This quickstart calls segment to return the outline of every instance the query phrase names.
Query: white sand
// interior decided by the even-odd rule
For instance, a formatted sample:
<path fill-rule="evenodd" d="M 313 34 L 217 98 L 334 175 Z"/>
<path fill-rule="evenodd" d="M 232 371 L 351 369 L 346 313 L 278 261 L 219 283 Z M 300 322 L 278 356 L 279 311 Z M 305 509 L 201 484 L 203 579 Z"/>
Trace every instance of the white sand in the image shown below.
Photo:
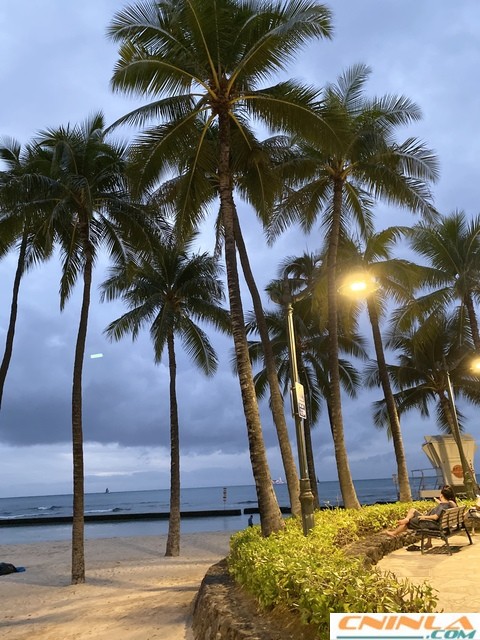
<path fill-rule="evenodd" d="M 86 584 L 70 585 L 71 555 L 69 542 L 44 542 L 36 544 L 7 545 L 0 547 L 0 561 L 27 567 L 25 572 L 0 576 L 0 639 L 5 640 L 147 640 L 155 639 L 176 640 L 191 638 L 189 619 L 192 603 L 203 577 L 210 566 L 228 554 L 230 533 L 189 533 L 181 537 L 181 555 L 177 558 L 164 558 L 166 536 L 100 539 L 86 541 Z"/>

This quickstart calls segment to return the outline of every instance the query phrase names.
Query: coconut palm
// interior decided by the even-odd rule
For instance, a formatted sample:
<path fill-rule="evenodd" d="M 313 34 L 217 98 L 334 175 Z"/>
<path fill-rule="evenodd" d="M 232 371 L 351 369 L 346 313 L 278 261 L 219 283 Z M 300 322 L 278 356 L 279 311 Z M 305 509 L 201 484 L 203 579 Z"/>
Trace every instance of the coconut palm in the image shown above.
<path fill-rule="evenodd" d="M 150 103 L 133 111 L 119 121 L 141 125 L 153 119 L 162 121 L 143 134 L 139 141 L 142 166 L 140 186 L 152 187 L 174 167 L 181 166 L 194 147 L 198 164 L 190 168 L 214 177 L 218 185 L 221 224 L 224 236 L 224 248 L 233 335 L 253 473 L 256 486 L 263 534 L 268 535 L 284 526 L 271 484 L 248 351 L 236 259 L 234 189 L 231 160 L 235 133 L 242 135 L 249 121 L 261 122 L 272 130 L 288 130 L 305 133 L 309 130 L 326 131 L 320 117 L 311 110 L 318 93 L 291 80 L 268 87 L 261 87 L 261 82 L 282 71 L 305 43 L 330 35 L 330 13 L 323 5 L 307 0 L 290 3 L 229 0 L 170 0 L 160 3 L 151 1 L 134 4 L 117 13 L 109 27 L 109 35 L 122 45 L 112 79 L 113 89 L 141 95 L 153 99 Z M 203 144 L 213 126 L 218 127 L 218 143 L 215 156 L 209 157 Z M 181 228 L 199 222 L 191 216 L 191 199 L 189 195 L 188 206 L 176 212 Z"/>
<path fill-rule="evenodd" d="M 95 113 L 82 124 L 41 131 L 35 139 L 33 146 L 35 157 L 36 172 L 43 178 L 44 197 L 43 210 L 47 218 L 45 225 L 54 235 L 55 243 L 59 246 L 62 264 L 62 274 L 60 286 L 60 305 L 63 309 L 78 279 L 82 279 L 82 297 L 73 368 L 72 402 L 73 484 L 72 569 L 72 584 L 85 582 L 84 542 L 84 484 L 82 394 L 82 375 L 91 295 L 92 273 L 99 250 L 102 246 L 114 261 L 122 262 L 128 259 L 133 241 L 139 246 L 145 245 L 148 236 L 145 232 L 146 221 L 143 209 L 132 204 L 125 179 L 126 157 L 126 145 L 107 141 L 104 131 L 104 119 L 102 113 Z"/>
<path fill-rule="evenodd" d="M 426 260 L 430 268 L 425 275 L 425 284 L 430 290 L 415 300 L 402 312 L 407 320 L 415 313 L 427 313 L 441 306 L 447 309 L 458 302 L 465 313 L 476 350 L 480 353 L 480 335 L 475 307 L 480 301 L 480 215 L 469 220 L 464 212 L 458 211 L 447 216 L 443 216 L 431 223 L 421 223 L 414 226 L 409 237 L 411 247 Z"/>
<path fill-rule="evenodd" d="M 466 477 L 468 470 L 458 431 L 463 430 L 464 418 L 462 412 L 455 409 L 450 393 L 450 387 L 454 390 L 456 396 L 463 398 L 475 405 L 480 405 L 480 377 L 471 372 L 469 360 L 474 351 L 473 342 L 458 313 L 446 315 L 439 312 L 423 318 L 422 322 L 402 332 L 397 326 L 387 340 L 387 345 L 398 352 L 397 365 L 388 365 L 389 375 L 396 390 L 394 397 L 400 415 L 412 410 L 419 410 L 422 417 L 429 417 L 431 404 L 435 405 L 437 424 L 441 430 L 452 434 L 458 446 L 463 469 Z M 375 402 L 374 420 L 377 426 L 382 427 L 389 423 L 385 400 Z M 379 385 L 378 367 L 372 365 L 368 371 L 367 382 L 370 386 Z"/>
<path fill-rule="evenodd" d="M 241 137 L 234 131 L 231 157 L 232 173 L 236 192 L 253 207 L 262 224 L 266 224 L 275 196 L 283 186 L 275 166 L 282 161 L 283 152 L 283 137 L 274 137 L 260 143 L 252 132 L 245 125 Z M 285 418 L 282 395 L 278 383 L 273 355 L 269 343 L 268 332 L 263 312 L 262 299 L 255 280 L 243 236 L 241 224 L 236 206 L 234 206 L 234 220 L 235 242 L 244 277 L 251 296 L 257 321 L 257 329 L 263 344 L 265 364 L 270 392 L 270 403 L 284 468 L 292 513 L 296 515 L 300 514 L 299 482 Z M 191 175 L 191 166 L 198 165 L 195 149 L 190 154 L 185 156 L 183 172 L 162 184 L 152 196 L 158 204 L 174 218 L 178 210 L 184 208 L 191 198 L 192 216 L 199 209 L 218 199 L 218 185 L 212 174 L 213 169 L 204 174 L 198 170 Z M 211 128 L 202 148 L 208 158 L 215 158 L 218 141 L 218 128 Z M 217 221 L 217 241 L 216 252 L 220 253 L 223 242 L 223 233 L 220 221 Z"/>
<path fill-rule="evenodd" d="M 31 173 L 32 169 L 29 165 L 31 153 L 27 145 L 22 151 L 21 145 L 13 139 L 4 139 L 0 147 L 0 158 L 6 166 L 6 170 L 0 173 L 0 234 L 1 240 L 0 255 L 6 253 L 12 246 L 16 247 L 18 254 L 13 286 L 9 320 L 6 337 L 4 354 L 0 366 L 0 408 L 2 403 L 5 383 L 13 351 L 16 322 L 18 311 L 18 300 L 21 282 L 24 274 L 30 267 L 50 257 L 53 249 L 51 233 L 44 233 L 35 198 L 40 195 L 40 185 Z"/>
<path fill-rule="evenodd" d="M 372 278 L 376 284 L 375 289 L 365 297 L 368 315 L 371 327 L 379 378 L 384 395 L 389 422 L 389 434 L 392 438 L 397 466 L 397 473 L 400 501 L 409 502 L 412 497 L 400 421 L 390 382 L 380 326 L 381 319 L 386 315 L 388 299 L 392 299 L 398 304 L 410 299 L 412 289 L 418 281 L 421 271 L 417 266 L 408 261 L 392 257 L 392 247 L 409 231 L 405 227 L 390 227 L 379 232 L 367 235 L 363 242 L 346 238 L 342 239 L 339 254 L 340 273 L 344 272 L 348 275 L 358 273 L 360 277 Z"/>
<path fill-rule="evenodd" d="M 261 340 L 264 360 L 265 372 L 270 394 L 270 405 L 273 419 L 276 429 L 289 495 L 292 515 L 300 515 L 301 511 L 300 496 L 300 488 L 298 476 L 296 469 L 286 423 L 282 397 L 276 370 L 274 353 L 270 341 L 267 322 L 263 308 L 261 297 L 253 275 L 238 217 L 235 211 L 235 241 L 245 279 L 251 295 L 256 319 L 256 328 Z M 313 474 L 313 456 L 310 455 L 310 468 Z M 310 441 L 306 435 L 307 445 L 307 452 Z"/>
<path fill-rule="evenodd" d="M 227 312 L 219 306 L 224 299 L 223 284 L 219 279 L 220 269 L 215 259 L 204 253 L 192 254 L 191 249 L 193 239 L 180 243 L 174 234 L 169 234 L 151 253 L 143 255 L 134 264 L 115 266 L 110 276 L 102 286 L 103 296 L 108 301 L 120 296 L 130 310 L 107 326 L 106 333 L 111 339 L 118 340 L 131 332 L 133 340 L 137 337 L 142 327 L 149 326 L 154 352 L 155 362 L 159 363 L 166 348 L 168 355 L 170 382 L 170 435 L 171 457 L 170 514 L 165 556 L 178 556 L 180 551 L 180 457 L 178 405 L 176 386 L 176 354 L 175 339 L 180 338 L 186 351 L 198 367 L 207 375 L 213 375 L 217 367 L 217 358 L 209 339 L 199 323 L 211 323 L 216 329 L 228 330 L 229 318 Z"/>
<path fill-rule="evenodd" d="M 330 421 L 329 393 L 330 383 L 327 362 L 327 336 L 324 319 L 318 309 L 315 281 L 321 261 L 316 256 L 306 254 L 297 258 L 286 258 L 280 269 L 280 274 L 289 273 L 288 283 L 294 290 L 307 291 L 308 295 L 303 296 L 298 300 L 292 302 L 299 376 L 305 392 L 307 418 L 304 422 L 306 447 L 310 482 L 313 493 L 318 506 L 317 474 L 315 470 L 313 451 L 311 443 L 311 429 L 317 424 L 321 414 L 322 403 L 325 399 Z M 266 317 L 276 362 L 277 375 L 282 386 L 284 395 L 288 393 L 290 381 L 290 369 L 285 307 L 282 302 L 282 290 L 286 283 L 284 278 L 270 282 L 267 288 L 271 300 L 279 304 L 280 310 L 269 312 Z M 339 358 L 340 377 L 343 388 L 350 397 L 355 397 L 360 381 L 359 374 L 348 360 Z M 360 358 L 366 357 L 362 338 L 353 332 L 348 335 L 340 334 L 339 344 L 342 352 Z M 263 343 L 252 341 L 250 345 L 250 351 L 253 362 L 258 363 L 264 361 Z M 256 374 L 255 379 L 257 392 L 260 398 L 265 394 L 266 372 L 264 368 Z M 249 324 L 249 331 L 256 330 L 256 321 Z"/>
<path fill-rule="evenodd" d="M 371 70 L 364 65 L 356 65 L 340 76 L 336 85 L 328 86 L 324 91 L 320 109 L 323 119 L 338 131 L 338 135 L 318 142 L 296 140 L 297 158 L 291 165 L 290 183 L 271 229 L 273 237 L 294 222 L 299 222 L 305 230 L 310 230 L 320 215 L 328 245 L 327 257 L 329 354 L 331 386 L 331 408 L 334 425 L 335 454 L 343 499 L 346 506 L 355 508 L 359 505 L 351 476 L 345 444 L 338 363 L 337 292 L 337 256 L 340 237 L 354 219 L 361 232 L 372 230 L 372 204 L 378 199 L 409 208 L 411 211 L 430 216 L 433 212 L 428 184 L 437 178 L 437 165 L 434 153 L 412 137 L 398 144 L 394 137 L 396 129 L 420 118 L 420 109 L 407 98 L 392 95 L 370 99 L 365 96 L 365 84 Z"/>

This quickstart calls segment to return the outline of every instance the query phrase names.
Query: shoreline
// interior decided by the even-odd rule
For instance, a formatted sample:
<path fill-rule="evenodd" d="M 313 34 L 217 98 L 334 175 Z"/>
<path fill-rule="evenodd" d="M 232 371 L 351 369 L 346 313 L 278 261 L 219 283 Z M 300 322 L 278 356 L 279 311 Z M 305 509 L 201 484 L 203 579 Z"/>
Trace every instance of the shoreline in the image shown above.
<path fill-rule="evenodd" d="M 167 537 L 169 520 L 108 522 L 100 523 L 86 523 L 84 528 L 85 540 L 98 540 L 116 538 L 120 539 L 150 537 L 158 538 Z M 18 527 L 0 527 L 0 554 L 6 545 L 45 543 L 50 542 L 71 542 L 72 524 L 66 524 L 45 525 Z M 238 517 L 234 516 L 227 518 L 213 518 L 181 520 L 181 537 L 198 534 L 205 535 L 215 533 L 232 534 L 247 527 L 249 522 L 245 516 Z M 255 524 L 259 521 L 257 516 Z"/>
<path fill-rule="evenodd" d="M 2 545 L 0 561 L 26 567 L 24 572 L 0 576 L 0 599 L 2 603 L 0 622 L 0 637 L 11 640 L 21 640 L 32 637 L 38 640 L 57 637 L 63 640 L 90 638 L 106 640 L 116 637 L 126 640 L 141 640 L 157 638 L 164 640 L 182 640 L 186 637 L 191 605 L 207 569 L 228 554 L 230 538 L 233 532 L 184 533 L 181 537 L 180 557 L 165 558 L 166 535 L 117 538 L 87 539 L 85 543 L 86 583 L 82 585 L 70 585 L 71 550 L 69 541 L 36 542 Z"/>

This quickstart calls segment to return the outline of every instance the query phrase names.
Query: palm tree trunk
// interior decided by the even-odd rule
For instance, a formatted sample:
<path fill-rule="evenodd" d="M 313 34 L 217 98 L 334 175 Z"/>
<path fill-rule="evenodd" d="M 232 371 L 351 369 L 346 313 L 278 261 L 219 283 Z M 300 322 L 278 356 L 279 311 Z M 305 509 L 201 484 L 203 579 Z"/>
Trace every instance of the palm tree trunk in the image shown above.
<path fill-rule="evenodd" d="M 447 388 L 445 392 L 439 392 L 441 406 L 450 428 L 450 431 L 456 443 L 463 473 L 463 481 L 467 499 L 475 499 L 476 495 L 475 489 L 476 485 L 476 481 L 470 465 L 465 455 L 454 402 L 453 392 L 447 369 L 445 375 L 447 379 Z"/>
<path fill-rule="evenodd" d="M 18 299 L 21 280 L 25 269 L 25 260 L 28 238 L 26 226 L 24 227 L 22 238 L 17 262 L 17 266 L 13 286 L 9 323 L 6 338 L 4 355 L 0 367 L 0 409 L 2 402 L 5 382 L 12 354 L 18 308 Z"/>
<path fill-rule="evenodd" d="M 83 276 L 83 293 L 79 325 L 76 344 L 73 373 L 72 400 L 72 433 L 73 455 L 73 511 L 72 534 L 72 574 L 71 578 L 72 584 L 85 583 L 84 528 L 84 466 L 83 443 L 82 406 L 82 377 L 88 321 L 91 290 L 93 263 L 90 248 L 86 248 L 85 253 L 85 264 Z"/>
<path fill-rule="evenodd" d="M 177 398 L 176 393 L 176 362 L 173 332 L 169 332 L 167 339 L 170 379 L 170 436 L 171 458 L 170 481 L 170 511 L 169 524 L 165 556 L 177 557 L 180 552 L 180 467 L 179 428 Z"/>
<path fill-rule="evenodd" d="M 478 323 L 476 316 L 475 309 L 471 294 L 465 296 L 464 303 L 467 309 L 472 337 L 476 352 L 480 354 L 480 337 Z"/>
<path fill-rule="evenodd" d="M 236 259 L 236 245 L 235 241 L 233 188 L 230 167 L 230 135 L 228 114 L 221 112 L 219 116 L 219 179 L 220 211 L 225 239 L 225 257 L 232 327 L 238 374 L 246 423 L 251 463 L 257 494 L 262 533 L 265 537 L 283 528 L 284 523 L 273 488 L 266 453 L 248 349 Z"/>
<path fill-rule="evenodd" d="M 301 514 L 299 481 L 285 418 L 283 398 L 280 389 L 274 356 L 265 319 L 261 298 L 251 269 L 248 256 L 238 218 L 237 212 L 235 207 L 234 216 L 235 239 L 244 276 L 252 298 L 258 329 L 262 344 L 267 378 L 270 390 L 271 410 L 276 430 L 286 478 L 292 514 L 297 515 Z"/>
<path fill-rule="evenodd" d="M 328 304 L 328 341 L 330 384 L 330 404 L 335 455 L 339 480 L 343 500 L 345 508 L 356 508 L 360 507 L 351 475 L 345 442 L 340 388 L 338 331 L 337 318 L 337 290 L 336 267 L 340 229 L 343 183 L 340 178 L 334 181 L 334 191 L 332 221 L 328 244 L 327 258 Z"/>
<path fill-rule="evenodd" d="M 377 361 L 379 376 L 385 399 L 389 420 L 391 433 L 397 465 L 397 470 L 399 489 L 399 500 L 403 502 L 410 502 L 412 499 L 402 435 L 400 422 L 398 412 L 392 391 L 385 358 L 377 311 L 375 302 L 370 296 L 367 300 L 367 307 L 371 325 Z"/>

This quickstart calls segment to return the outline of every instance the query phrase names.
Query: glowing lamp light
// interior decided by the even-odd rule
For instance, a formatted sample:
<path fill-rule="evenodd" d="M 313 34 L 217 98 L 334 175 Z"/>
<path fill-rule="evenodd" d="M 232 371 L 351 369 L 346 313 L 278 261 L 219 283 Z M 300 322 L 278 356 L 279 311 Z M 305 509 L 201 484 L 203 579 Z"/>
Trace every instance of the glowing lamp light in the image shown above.
<path fill-rule="evenodd" d="M 471 363 L 470 368 L 473 373 L 480 374 L 480 357 L 476 357 Z"/>
<path fill-rule="evenodd" d="M 362 292 L 366 291 L 368 287 L 366 282 L 351 282 L 350 287 L 352 292 Z"/>
<path fill-rule="evenodd" d="M 90 357 L 92 359 L 96 359 L 101 358 L 103 357 L 103 353 L 98 353 L 94 354 L 91 354 Z"/>
<path fill-rule="evenodd" d="M 379 286 L 375 279 L 366 273 L 360 272 L 349 276 L 345 279 L 342 285 L 338 289 L 341 294 L 352 297 L 365 297 L 377 290 Z"/>

